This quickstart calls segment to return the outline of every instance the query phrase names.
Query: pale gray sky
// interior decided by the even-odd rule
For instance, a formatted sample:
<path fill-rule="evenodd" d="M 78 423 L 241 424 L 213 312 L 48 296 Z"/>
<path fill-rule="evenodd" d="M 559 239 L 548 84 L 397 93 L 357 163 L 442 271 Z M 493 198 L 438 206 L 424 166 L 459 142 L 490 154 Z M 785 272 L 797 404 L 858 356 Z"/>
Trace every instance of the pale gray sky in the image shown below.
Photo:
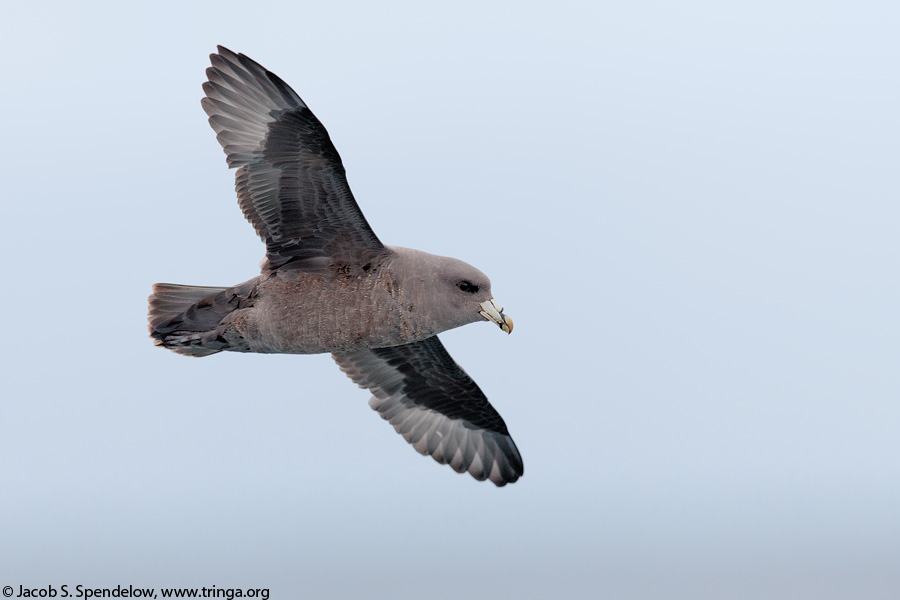
<path fill-rule="evenodd" d="M 898 254 L 900 131 L 900 5 L 890 2 L 558 2 L 356 3 L 291 1 L 180 3 L 18 3 L 3 10 L 0 151 L 3 166 L 3 400 L 0 404 L 0 585 L 269 587 L 273 598 L 767 598 L 893 598 L 900 587 L 900 341 Z M 326 356 L 219 355 L 193 360 L 154 348 L 146 332 L 146 298 L 154 281 L 227 286 L 255 276 L 263 248 L 236 206 L 232 176 L 199 103 L 208 55 L 218 43 L 247 54 L 294 86 L 332 134 L 361 208 L 383 242 L 465 259 L 492 276 L 494 293 L 517 323 L 511 337 L 486 324 L 466 326 L 441 337 L 504 417 L 525 459 L 525 477 L 501 490 L 416 455 Z"/>

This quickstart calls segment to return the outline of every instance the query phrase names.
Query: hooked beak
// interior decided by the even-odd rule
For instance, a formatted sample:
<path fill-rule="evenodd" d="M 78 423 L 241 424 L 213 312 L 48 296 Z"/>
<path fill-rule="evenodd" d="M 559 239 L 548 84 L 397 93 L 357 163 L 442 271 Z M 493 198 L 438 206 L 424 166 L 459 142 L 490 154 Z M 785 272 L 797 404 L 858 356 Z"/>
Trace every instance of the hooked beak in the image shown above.
<path fill-rule="evenodd" d="M 503 314 L 501 305 L 491 298 L 490 300 L 480 303 L 481 308 L 480 315 L 486 319 L 498 325 L 502 330 L 508 334 L 512 332 L 513 328 L 513 322 L 511 318 Z"/>

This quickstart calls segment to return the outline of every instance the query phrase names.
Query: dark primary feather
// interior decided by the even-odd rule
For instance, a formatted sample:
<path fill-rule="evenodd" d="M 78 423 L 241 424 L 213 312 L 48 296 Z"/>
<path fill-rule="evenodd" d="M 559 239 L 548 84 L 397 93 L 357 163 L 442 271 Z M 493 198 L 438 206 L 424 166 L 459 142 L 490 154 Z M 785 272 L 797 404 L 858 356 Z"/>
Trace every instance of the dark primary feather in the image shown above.
<path fill-rule="evenodd" d="M 514 482 L 524 473 L 522 459 L 502 419 L 476 384 L 458 365 L 435 336 L 422 341 L 392 347 L 368 349 L 333 357 L 343 371 L 357 384 L 373 393 L 370 405 L 422 454 L 429 455 L 442 464 L 449 464 L 458 472 L 468 472 L 478 480 L 489 479 L 498 486 Z"/>
<path fill-rule="evenodd" d="M 326 258 L 337 264 L 363 265 L 388 253 L 371 229 L 352 195 L 340 157 L 325 129 L 297 94 L 277 76 L 249 58 L 219 46 L 219 53 L 210 55 L 212 66 L 207 69 L 208 82 L 203 85 L 206 96 L 201 103 L 226 154 L 228 165 L 236 168 L 236 189 L 240 206 L 245 216 L 266 244 L 270 267 L 276 268 L 291 262 Z"/>

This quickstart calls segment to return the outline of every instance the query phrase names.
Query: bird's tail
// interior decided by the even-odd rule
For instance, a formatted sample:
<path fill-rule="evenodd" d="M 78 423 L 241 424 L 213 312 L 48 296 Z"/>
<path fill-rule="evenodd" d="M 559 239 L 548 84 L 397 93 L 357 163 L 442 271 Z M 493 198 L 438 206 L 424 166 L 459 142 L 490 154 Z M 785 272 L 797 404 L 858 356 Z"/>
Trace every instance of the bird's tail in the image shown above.
<path fill-rule="evenodd" d="M 155 344 L 185 355 L 194 356 L 206 356 L 223 350 L 228 345 L 217 335 L 217 328 L 223 318 L 238 307 L 234 288 L 179 285 L 175 284 L 159 283 L 153 285 L 153 292 L 149 298 L 149 330 Z"/>

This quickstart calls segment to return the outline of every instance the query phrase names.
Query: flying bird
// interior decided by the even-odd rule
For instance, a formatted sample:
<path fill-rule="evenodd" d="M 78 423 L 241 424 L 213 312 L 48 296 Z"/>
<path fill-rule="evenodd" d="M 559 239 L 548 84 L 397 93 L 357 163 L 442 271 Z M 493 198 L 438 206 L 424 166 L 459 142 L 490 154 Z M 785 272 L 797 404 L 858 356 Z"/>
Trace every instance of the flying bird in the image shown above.
<path fill-rule="evenodd" d="M 225 153 L 228 166 L 234 168 L 239 207 L 267 247 L 259 276 L 230 287 L 207 287 L 157 283 L 149 300 L 150 332 L 155 344 L 184 355 L 202 357 L 223 351 L 298 354 L 329 353 L 352 381 L 373 394 L 368 404 L 417 450 L 456 471 L 502 486 L 516 481 L 523 473 L 523 460 L 504 422 L 476 384 L 450 356 L 436 334 L 470 323 L 488 320 L 509 334 L 514 324 L 493 297 L 489 277 L 465 262 L 416 250 L 382 244 L 365 219 L 350 190 L 342 161 L 325 128 L 292 88 L 252 59 L 219 46 L 211 56 L 201 104 Z"/>

